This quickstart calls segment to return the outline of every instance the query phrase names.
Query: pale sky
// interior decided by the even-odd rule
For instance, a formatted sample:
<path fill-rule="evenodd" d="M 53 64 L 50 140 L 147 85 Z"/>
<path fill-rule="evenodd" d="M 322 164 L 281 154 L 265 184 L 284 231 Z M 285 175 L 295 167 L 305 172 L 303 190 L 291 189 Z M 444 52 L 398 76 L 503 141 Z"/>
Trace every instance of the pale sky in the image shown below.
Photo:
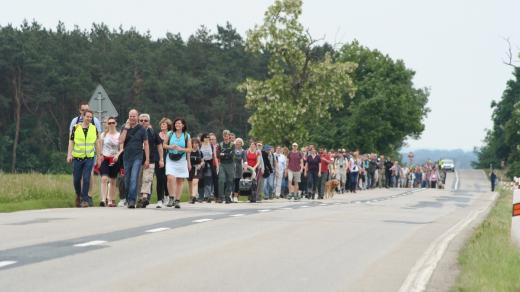
<path fill-rule="evenodd" d="M 330 43 L 345 43 L 357 39 L 364 45 L 390 55 L 393 59 L 402 59 L 408 68 L 417 72 L 414 81 L 416 87 L 428 87 L 431 91 L 428 106 L 431 110 L 425 122 L 426 127 L 419 141 L 408 141 L 411 148 L 449 149 L 460 148 L 468 150 L 481 145 L 487 128 L 492 127 L 490 102 L 499 99 L 507 81 L 512 77 L 510 68 L 501 62 L 506 59 L 507 43 L 502 39 L 509 36 L 516 54 L 520 49 L 520 34 L 518 16 L 520 9 L 520 0 L 439 0 L 435 1 L 411 0 L 304 0 L 302 23 L 316 39 L 323 37 Z M 180 33 L 185 39 L 203 24 L 215 32 L 217 24 L 225 24 L 228 20 L 244 37 L 246 30 L 262 22 L 264 11 L 274 1 L 268 0 L 245 1 L 241 0 L 202 0 L 180 1 L 173 0 L 123 1 L 119 0 L 107 1 L 96 0 L 84 1 L 64 0 L 32 1 L 24 0 L 12 1 L 0 0 L 0 25 L 18 25 L 25 19 L 37 21 L 45 27 L 54 28 L 60 20 L 70 29 L 75 25 L 88 30 L 92 23 L 105 22 L 110 28 L 117 28 L 121 25 L 125 28 L 133 27 L 142 32 L 150 31 L 151 35 L 157 38 L 163 37 L 166 32 Z"/>

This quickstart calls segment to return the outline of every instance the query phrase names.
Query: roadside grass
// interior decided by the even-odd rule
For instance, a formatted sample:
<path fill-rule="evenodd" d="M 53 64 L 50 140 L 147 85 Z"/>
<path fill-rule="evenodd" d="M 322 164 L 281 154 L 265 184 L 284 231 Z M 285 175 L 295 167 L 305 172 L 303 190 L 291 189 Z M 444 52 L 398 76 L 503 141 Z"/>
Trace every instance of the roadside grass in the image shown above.
<path fill-rule="evenodd" d="M 515 247 L 510 240 L 511 217 L 512 207 L 512 191 L 501 187 L 499 189 L 499 196 L 495 205 L 486 219 L 477 229 L 467 244 L 461 252 L 459 256 L 459 261 L 461 268 L 461 273 L 452 291 L 520 291 L 520 282 L 518 278 L 520 274 L 520 248 Z"/>
<path fill-rule="evenodd" d="M 72 181 L 72 175 L 31 173 L 21 174 L 14 174 L 0 173 L 0 212 L 10 212 L 24 210 L 52 208 L 67 208 L 74 207 L 75 196 Z M 98 206 L 99 202 L 99 176 L 93 176 L 93 188 L 91 192 L 94 202 L 94 206 Z M 181 201 L 185 202 L 189 200 L 187 182 L 185 181 L 181 197 Z M 154 179 L 151 203 L 156 203 L 157 199 L 155 188 L 156 184 Z M 116 198 L 118 199 L 118 192 L 116 189 Z"/>

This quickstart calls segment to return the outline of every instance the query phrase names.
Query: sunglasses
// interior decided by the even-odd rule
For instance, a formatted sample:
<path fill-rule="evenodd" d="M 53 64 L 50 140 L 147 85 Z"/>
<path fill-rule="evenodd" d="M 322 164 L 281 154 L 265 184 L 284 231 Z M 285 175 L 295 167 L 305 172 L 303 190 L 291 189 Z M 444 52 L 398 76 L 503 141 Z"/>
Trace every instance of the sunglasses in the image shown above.
<path fill-rule="evenodd" d="M 138 121 L 140 122 L 147 122 L 149 121 L 145 119 L 141 119 L 141 120 Z"/>
<path fill-rule="evenodd" d="M 117 123 L 115 122 L 108 122 L 108 125 L 114 125 Z"/>

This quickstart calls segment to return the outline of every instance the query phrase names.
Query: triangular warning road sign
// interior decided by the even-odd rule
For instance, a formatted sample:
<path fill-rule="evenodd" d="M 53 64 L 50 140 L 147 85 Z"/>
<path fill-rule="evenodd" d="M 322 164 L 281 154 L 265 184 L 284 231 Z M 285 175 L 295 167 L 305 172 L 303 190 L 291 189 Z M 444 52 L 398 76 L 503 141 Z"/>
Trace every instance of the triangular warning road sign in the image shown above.
<path fill-rule="evenodd" d="M 118 113 L 111 101 L 108 95 L 103 87 L 99 84 L 96 88 L 89 102 L 89 107 L 94 113 L 97 118 L 102 121 L 108 117 L 117 117 Z"/>

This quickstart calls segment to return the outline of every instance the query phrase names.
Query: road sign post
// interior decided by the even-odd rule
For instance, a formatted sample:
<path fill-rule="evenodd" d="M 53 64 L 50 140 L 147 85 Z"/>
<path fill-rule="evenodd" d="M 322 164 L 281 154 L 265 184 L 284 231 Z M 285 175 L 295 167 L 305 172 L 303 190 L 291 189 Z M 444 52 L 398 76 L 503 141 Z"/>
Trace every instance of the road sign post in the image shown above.
<path fill-rule="evenodd" d="M 118 113 L 111 101 L 102 85 L 98 84 L 96 88 L 89 101 L 89 107 L 96 115 L 99 120 L 102 124 L 103 128 L 107 126 L 105 123 L 105 119 L 109 117 L 117 117 Z M 102 198 L 102 184 L 101 175 L 99 175 L 100 195 L 100 201 Z M 107 191 L 109 188 L 107 185 Z"/>
<path fill-rule="evenodd" d="M 91 97 L 89 101 L 89 108 L 95 113 L 97 118 L 102 122 L 109 117 L 117 117 L 118 113 L 116 109 L 112 103 L 108 95 L 103 87 L 99 84 L 96 88 Z"/>

